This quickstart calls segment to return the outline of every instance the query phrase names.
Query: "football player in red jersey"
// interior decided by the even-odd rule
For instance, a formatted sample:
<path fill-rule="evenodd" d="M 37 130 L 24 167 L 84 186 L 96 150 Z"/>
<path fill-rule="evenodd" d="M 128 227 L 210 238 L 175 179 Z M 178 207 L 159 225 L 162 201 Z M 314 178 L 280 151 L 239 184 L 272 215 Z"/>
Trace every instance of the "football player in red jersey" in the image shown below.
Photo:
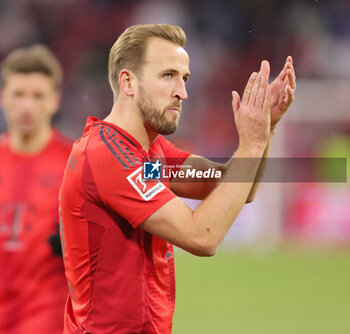
<path fill-rule="evenodd" d="M 267 61 L 262 62 L 260 71 L 251 75 L 241 100 L 238 93 L 234 92 L 232 105 L 240 142 L 233 159 L 225 165 L 219 165 L 204 158 L 190 159 L 194 156 L 178 149 L 162 136 L 175 132 L 178 125 L 183 101 L 187 99 L 186 83 L 190 75 L 188 55 L 184 49 L 186 38 L 182 28 L 165 24 L 132 26 L 121 35 L 110 51 L 109 64 L 109 79 L 114 95 L 114 103 L 111 113 L 102 121 L 92 117 L 88 118 L 83 135 L 73 146 L 61 187 L 60 210 L 62 217 L 61 233 L 66 271 L 70 292 L 65 311 L 65 333 L 119 334 L 124 333 L 155 333 L 166 334 L 171 332 L 175 298 L 175 284 L 173 244 L 199 256 L 212 256 L 245 203 L 251 201 L 254 196 L 262 169 L 261 158 L 267 156 L 274 128 L 294 98 L 295 78 L 291 57 L 288 57 L 281 74 L 269 85 L 269 65 Z M 241 178 L 242 182 L 208 182 L 194 183 L 178 182 L 174 179 L 148 179 L 148 175 L 158 175 L 160 161 L 175 166 L 171 174 L 186 170 L 189 161 L 198 172 L 212 168 L 224 172 L 223 181 Z M 202 204 L 192 212 L 177 196 L 203 199 Z"/>
<path fill-rule="evenodd" d="M 1 105 L 7 125 L 7 132 L 0 135 L 0 333 L 9 334 L 34 333 L 39 334 L 50 333 L 55 334 L 62 333 L 64 306 L 68 291 L 61 254 L 58 227 L 58 195 L 64 169 L 71 147 L 71 142 L 65 138 L 51 126 L 51 119 L 58 109 L 60 102 L 60 89 L 62 78 L 62 71 L 59 63 L 52 53 L 44 45 L 36 45 L 15 50 L 1 63 Z"/>

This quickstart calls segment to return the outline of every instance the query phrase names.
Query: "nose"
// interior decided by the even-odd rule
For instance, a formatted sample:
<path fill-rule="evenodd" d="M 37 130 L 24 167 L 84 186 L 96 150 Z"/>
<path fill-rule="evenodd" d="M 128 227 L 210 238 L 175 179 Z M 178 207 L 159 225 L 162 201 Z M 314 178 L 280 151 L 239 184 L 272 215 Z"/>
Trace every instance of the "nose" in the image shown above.
<path fill-rule="evenodd" d="M 28 109 L 32 109 L 34 104 L 34 99 L 32 97 L 26 96 L 21 100 L 22 103 L 21 104 L 23 108 Z"/>
<path fill-rule="evenodd" d="M 31 97 L 26 96 L 22 98 L 19 105 L 20 107 L 19 109 L 22 114 L 28 114 L 32 113 L 35 108 L 35 102 L 33 98 Z"/>
<path fill-rule="evenodd" d="M 182 79 L 177 83 L 176 88 L 174 91 L 173 96 L 179 100 L 180 101 L 189 99 L 188 98 L 188 96 L 185 84 L 185 83 Z"/>

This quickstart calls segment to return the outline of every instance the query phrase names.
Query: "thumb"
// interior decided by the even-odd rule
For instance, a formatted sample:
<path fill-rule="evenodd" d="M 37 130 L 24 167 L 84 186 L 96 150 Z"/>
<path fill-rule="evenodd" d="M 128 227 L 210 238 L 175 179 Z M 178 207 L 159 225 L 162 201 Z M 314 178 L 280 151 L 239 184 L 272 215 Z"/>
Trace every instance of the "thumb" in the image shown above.
<path fill-rule="evenodd" d="M 236 91 L 232 91 L 232 107 L 235 114 L 238 112 L 240 105 L 240 99 L 239 95 Z"/>

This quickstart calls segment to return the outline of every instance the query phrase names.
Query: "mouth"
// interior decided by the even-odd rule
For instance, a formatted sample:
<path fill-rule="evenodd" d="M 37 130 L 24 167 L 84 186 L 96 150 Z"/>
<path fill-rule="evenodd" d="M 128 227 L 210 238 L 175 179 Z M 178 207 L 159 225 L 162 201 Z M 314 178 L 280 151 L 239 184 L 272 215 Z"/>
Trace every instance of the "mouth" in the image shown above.
<path fill-rule="evenodd" d="M 20 124 L 22 126 L 28 126 L 32 125 L 33 121 L 31 118 L 27 117 L 24 117 L 18 120 L 18 124 Z"/>
<path fill-rule="evenodd" d="M 180 109 L 178 108 L 170 108 L 168 109 L 167 110 L 167 114 L 171 116 L 170 117 L 177 120 L 180 116 Z"/>
<path fill-rule="evenodd" d="M 167 108 L 167 111 L 171 111 L 169 112 L 176 114 L 180 114 L 181 112 L 181 106 L 169 106 L 171 107 Z"/>

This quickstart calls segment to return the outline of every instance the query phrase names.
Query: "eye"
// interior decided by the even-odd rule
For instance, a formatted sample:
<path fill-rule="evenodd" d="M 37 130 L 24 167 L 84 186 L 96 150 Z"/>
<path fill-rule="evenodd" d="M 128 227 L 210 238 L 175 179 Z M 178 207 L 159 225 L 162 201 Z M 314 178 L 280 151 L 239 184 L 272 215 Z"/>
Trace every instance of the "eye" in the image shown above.
<path fill-rule="evenodd" d="M 34 94 L 34 98 L 37 100 L 39 100 L 43 99 L 43 93 L 39 92 L 35 92 Z"/>
<path fill-rule="evenodd" d="M 25 94 L 21 91 L 15 91 L 13 94 L 14 97 L 16 98 L 20 98 Z"/>
<path fill-rule="evenodd" d="M 163 75 L 165 76 L 163 77 L 168 78 L 172 78 L 173 77 L 173 73 L 167 73 Z"/>

